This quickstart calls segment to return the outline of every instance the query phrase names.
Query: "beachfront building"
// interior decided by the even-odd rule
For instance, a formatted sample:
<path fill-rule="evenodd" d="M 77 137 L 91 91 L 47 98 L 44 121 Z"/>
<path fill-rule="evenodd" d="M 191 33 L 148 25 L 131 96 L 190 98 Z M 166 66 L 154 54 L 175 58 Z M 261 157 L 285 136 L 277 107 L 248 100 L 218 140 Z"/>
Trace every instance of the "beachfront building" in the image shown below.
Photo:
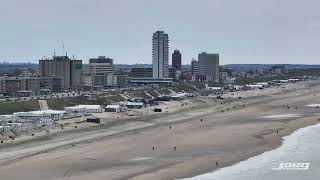
<path fill-rule="evenodd" d="M 53 91 L 66 90 L 80 90 L 82 87 L 82 60 L 79 60 L 71 59 L 67 56 L 53 56 L 53 58 L 49 59 L 43 59 L 39 60 L 39 64 L 40 80 L 41 81 L 40 85 L 42 89 L 52 88 L 53 89 L 49 89 Z M 57 84 L 60 88 L 55 88 L 56 86 Z"/>
<path fill-rule="evenodd" d="M 199 70 L 199 64 L 197 60 L 196 59 L 192 59 L 191 64 L 191 73 L 192 77 L 191 75 L 191 80 L 194 81 L 198 80 Z"/>
<path fill-rule="evenodd" d="M 177 71 L 175 67 L 170 67 L 168 70 L 169 74 L 169 78 L 173 78 L 171 79 L 175 80 L 177 79 Z"/>
<path fill-rule="evenodd" d="M 144 104 L 143 102 L 132 102 L 128 101 L 126 104 L 127 107 L 131 109 L 139 109 L 143 108 Z"/>
<path fill-rule="evenodd" d="M 88 68 L 89 68 L 90 73 L 95 75 L 98 74 L 103 74 L 101 75 L 110 74 L 114 74 L 114 70 L 113 59 L 109 58 L 107 58 L 104 56 L 100 56 L 97 58 L 93 58 L 89 60 Z"/>
<path fill-rule="evenodd" d="M 180 51 L 176 49 L 176 51 L 175 49 L 172 55 L 172 67 L 174 67 L 177 71 L 181 71 L 181 55 Z"/>
<path fill-rule="evenodd" d="M 143 67 L 139 68 L 132 68 L 130 73 L 130 77 L 133 78 L 151 78 L 153 75 L 153 69 L 151 68 L 146 67 Z"/>
<path fill-rule="evenodd" d="M 219 82 L 219 54 L 209 54 L 205 52 L 198 54 L 198 63 L 199 69 L 198 73 L 202 80 L 209 81 Z"/>
<path fill-rule="evenodd" d="M 104 87 L 109 86 L 113 86 L 117 85 L 117 78 L 114 74 L 114 68 L 113 59 L 109 58 L 107 58 L 104 56 L 99 56 L 98 58 L 94 58 L 90 59 L 86 69 L 85 74 L 88 75 L 92 76 L 92 80 L 93 86 L 99 86 L 103 88 Z"/>
<path fill-rule="evenodd" d="M 153 78 L 157 79 L 168 78 L 169 76 L 168 70 L 169 54 L 169 36 L 163 31 L 157 31 L 153 34 L 152 45 L 152 51 L 153 71 Z"/>
<path fill-rule="evenodd" d="M 199 72 L 199 65 L 197 60 L 196 59 L 192 59 L 191 64 L 191 71 L 192 75 L 197 76 Z"/>
<path fill-rule="evenodd" d="M 45 94 L 52 91 L 53 92 L 60 92 L 65 90 L 64 85 L 64 78 L 62 77 L 58 77 L 53 76 L 49 77 L 41 77 L 40 80 L 40 85 L 41 89 L 40 90 L 42 94 Z"/>
<path fill-rule="evenodd" d="M 108 112 L 120 112 L 120 110 L 121 106 L 119 105 L 107 105 L 105 111 Z"/>
<path fill-rule="evenodd" d="M 25 96 L 29 96 L 38 94 L 40 90 L 40 78 L 38 77 L 0 77 L 0 94 L 10 95 Z"/>

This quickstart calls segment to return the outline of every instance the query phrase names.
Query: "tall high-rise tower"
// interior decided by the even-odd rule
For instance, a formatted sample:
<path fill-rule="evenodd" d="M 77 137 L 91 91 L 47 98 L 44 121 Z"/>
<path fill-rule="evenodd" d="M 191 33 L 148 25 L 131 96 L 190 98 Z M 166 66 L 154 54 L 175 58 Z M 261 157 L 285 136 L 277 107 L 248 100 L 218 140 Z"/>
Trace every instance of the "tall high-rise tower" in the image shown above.
<path fill-rule="evenodd" d="M 174 53 L 172 55 L 172 67 L 173 67 L 177 70 L 181 71 L 181 54 L 179 50 L 174 50 Z"/>
<path fill-rule="evenodd" d="M 153 34 L 152 45 L 152 50 L 153 70 L 153 78 L 168 78 L 169 74 L 168 71 L 169 51 L 169 39 L 168 34 L 164 33 L 164 31 L 157 31 Z"/>

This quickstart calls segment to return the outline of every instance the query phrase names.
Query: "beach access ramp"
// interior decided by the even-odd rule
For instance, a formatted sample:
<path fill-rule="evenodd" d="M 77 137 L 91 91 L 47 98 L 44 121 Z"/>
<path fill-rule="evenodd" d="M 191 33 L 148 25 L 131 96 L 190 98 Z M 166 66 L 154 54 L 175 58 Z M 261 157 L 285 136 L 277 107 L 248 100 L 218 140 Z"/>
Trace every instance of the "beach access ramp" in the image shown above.
<path fill-rule="evenodd" d="M 38 101 L 40 108 L 41 112 L 43 110 L 49 110 L 49 108 L 46 100 L 38 100 Z"/>

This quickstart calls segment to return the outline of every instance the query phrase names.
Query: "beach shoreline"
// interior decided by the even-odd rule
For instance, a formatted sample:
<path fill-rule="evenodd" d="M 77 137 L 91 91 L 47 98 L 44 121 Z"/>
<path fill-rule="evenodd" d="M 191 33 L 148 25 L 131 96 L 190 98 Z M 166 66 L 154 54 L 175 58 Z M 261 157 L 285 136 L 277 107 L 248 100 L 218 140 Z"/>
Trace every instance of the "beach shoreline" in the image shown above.
<path fill-rule="evenodd" d="M 201 175 L 208 173 L 214 173 L 214 172 L 227 167 L 233 166 L 239 163 L 247 160 L 253 157 L 262 155 L 263 154 L 274 150 L 282 146 L 283 143 L 285 139 L 284 138 L 289 136 L 296 132 L 297 131 L 303 128 L 306 128 L 317 124 L 320 122 L 317 122 L 312 119 L 313 120 L 309 120 L 302 122 L 304 123 L 295 124 L 290 127 L 284 131 L 280 134 L 280 138 L 273 137 L 269 135 L 269 137 L 266 137 L 272 139 L 272 143 L 266 146 L 264 146 L 260 147 L 253 151 L 252 151 L 248 154 L 239 154 L 235 157 L 229 158 L 231 157 L 224 157 L 220 159 L 222 159 L 224 163 L 220 163 L 218 168 L 215 164 L 210 166 L 212 167 L 210 168 L 204 168 L 203 170 L 199 170 L 199 173 L 192 173 L 188 174 L 184 177 L 180 177 L 176 179 L 179 179 L 188 180 Z M 316 116 L 313 117 L 315 118 L 320 118 L 320 115 Z"/>
<path fill-rule="evenodd" d="M 286 178 L 293 179 L 291 178 L 314 179 L 319 176 L 317 169 L 319 165 L 319 159 L 313 157 L 313 152 L 319 151 L 319 146 L 317 146 L 317 142 L 320 125 L 318 122 L 317 124 L 298 129 L 288 136 L 283 137 L 283 140 L 280 146 L 269 151 L 264 152 L 256 156 L 253 156 L 245 160 L 233 164 L 229 166 L 217 169 L 214 171 L 199 175 L 189 178 L 185 178 L 185 180 L 191 180 L 236 179 L 250 179 L 258 177 L 262 179 L 282 179 Z M 308 164 L 307 168 L 297 170 L 277 169 L 281 163 L 301 163 Z M 263 175 L 263 177 L 259 176 Z"/>

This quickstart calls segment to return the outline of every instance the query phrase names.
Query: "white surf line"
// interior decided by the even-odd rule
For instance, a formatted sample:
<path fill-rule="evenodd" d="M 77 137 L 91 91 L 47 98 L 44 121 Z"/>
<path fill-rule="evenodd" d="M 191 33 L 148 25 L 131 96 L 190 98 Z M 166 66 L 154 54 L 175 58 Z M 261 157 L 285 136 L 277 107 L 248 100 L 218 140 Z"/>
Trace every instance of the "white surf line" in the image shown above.
<path fill-rule="evenodd" d="M 134 158 L 128 160 L 130 161 L 142 161 L 154 159 L 151 157 L 137 157 L 139 158 Z"/>
<path fill-rule="evenodd" d="M 267 119 L 280 119 L 295 118 L 302 117 L 302 115 L 300 114 L 296 114 L 292 113 L 294 114 L 282 114 L 272 115 L 262 116 L 262 118 Z"/>
<path fill-rule="evenodd" d="M 320 107 L 320 104 L 308 104 L 310 105 L 305 105 L 308 107 Z"/>

